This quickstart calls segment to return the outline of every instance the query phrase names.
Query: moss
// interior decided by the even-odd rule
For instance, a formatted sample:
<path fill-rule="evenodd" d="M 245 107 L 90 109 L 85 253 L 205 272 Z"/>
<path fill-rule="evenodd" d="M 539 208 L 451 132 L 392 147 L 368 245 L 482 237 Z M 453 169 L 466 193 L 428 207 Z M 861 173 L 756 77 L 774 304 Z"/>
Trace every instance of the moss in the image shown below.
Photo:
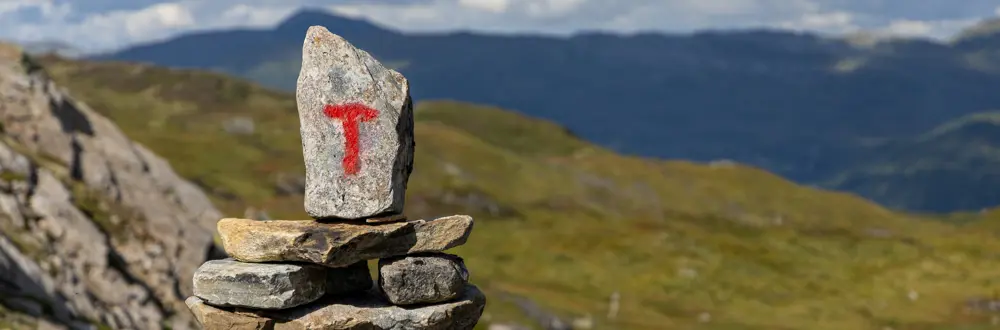
<path fill-rule="evenodd" d="M 9 182 L 20 182 L 25 181 L 29 178 L 23 174 L 8 170 L 4 169 L 0 169 L 0 181 Z"/>
<path fill-rule="evenodd" d="M 77 208 L 84 213 L 107 234 L 113 238 L 124 241 L 132 238 L 128 227 L 133 226 L 145 221 L 137 212 L 119 204 L 108 201 L 106 197 L 100 193 L 93 190 L 81 182 L 67 181 L 66 183 L 71 189 L 72 201 Z"/>

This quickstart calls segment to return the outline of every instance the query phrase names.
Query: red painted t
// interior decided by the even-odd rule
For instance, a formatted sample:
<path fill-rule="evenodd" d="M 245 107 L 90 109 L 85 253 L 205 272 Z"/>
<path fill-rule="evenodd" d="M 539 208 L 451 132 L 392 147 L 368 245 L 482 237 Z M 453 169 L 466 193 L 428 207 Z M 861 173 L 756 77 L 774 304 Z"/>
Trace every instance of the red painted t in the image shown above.
<path fill-rule="evenodd" d="M 378 115 L 378 111 L 358 103 L 352 103 L 340 105 L 326 105 L 323 111 L 326 116 L 341 121 L 345 137 L 345 155 L 343 159 L 343 169 L 345 174 L 352 175 L 357 174 L 360 170 L 359 157 L 360 157 L 359 134 L 359 123 L 369 121 L 375 119 Z"/>

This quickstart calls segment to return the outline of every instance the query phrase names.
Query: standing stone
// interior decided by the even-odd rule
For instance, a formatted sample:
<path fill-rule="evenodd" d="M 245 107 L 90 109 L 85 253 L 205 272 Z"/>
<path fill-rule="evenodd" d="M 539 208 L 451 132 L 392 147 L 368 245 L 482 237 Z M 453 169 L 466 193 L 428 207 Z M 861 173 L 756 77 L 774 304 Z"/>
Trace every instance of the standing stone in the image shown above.
<path fill-rule="evenodd" d="M 331 296 L 345 295 L 367 291 L 371 289 L 374 285 L 367 261 L 361 261 L 347 267 L 331 268 L 328 269 L 326 291 L 326 295 Z"/>
<path fill-rule="evenodd" d="M 194 295 L 212 305 L 219 306 L 232 306 L 265 309 L 285 309 L 305 304 L 319 299 L 325 293 L 327 269 L 320 266 L 308 265 L 244 263 L 228 259 L 208 261 L 196 270 L 193 279 Z"/>
<path fill-rule="evenodd" d="M 469 274 L 462 259 L 458 256 L 441 253 L 429 253 L 427 254 L 403 256 L 379 260 L 379 285 L 388 300 L 396 305 L 428 304 L 444 302 L 459 297 L 468 282 Z"/>
<path fill-rule="evenodd" d="M 305 211 L 315 219 L 358 219 L 402 213 L 407 180 L 412 170 L 414 145 L 412 104 L 409 95 L 408 81 L 399 73 L 385 67 L 366 52 L 356 48 L 341 37 L 333 34 L 322 26 L 312 26 L 307 31 L 303 46 L 302 66 L 297 82 L 296 95 L 306 172 Z"/>

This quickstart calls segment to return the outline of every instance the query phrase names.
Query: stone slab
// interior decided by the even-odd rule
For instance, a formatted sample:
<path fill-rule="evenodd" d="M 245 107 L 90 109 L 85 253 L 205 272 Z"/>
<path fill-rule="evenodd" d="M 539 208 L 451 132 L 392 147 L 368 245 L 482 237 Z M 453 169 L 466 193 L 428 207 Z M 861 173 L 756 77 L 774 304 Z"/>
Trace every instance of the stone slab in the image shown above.
<path fill-rule="evenodd" d="M 329 223 L 307 220 L 274 220 L 264 221 L 230 218 L 220 220 L 217 226 L 225 251 L 234 259 L 245 262 L 307 262 L 332 267 L 345 267 L 361 261 L 425 252 L 439 252 L 464 244 L 471 232 L 474 219 L 465 215 L 455 215 L 431 220 L 419 220 L 380 224 Z"/>
<path fill-rule="evenodd" d="M 486 304 L 486 298 L 478 288 L 469 284 L 457 299 L 447 303 L 409 307 L 393 306 L 376 291 L 369 291 L 362 295 L 334 297 L 329 296 L 312 303 L 289 310 L 275 311 L 254 311 L 214 307 L 206 304 L 197 297 L 192 297 L 187 300 L 187 304 L 205 330 L 237 329 L 276 330 L 299 330 L 314 329 L 337 330 L 469 330 L 474 328 L 482 314 Z"/>
<path fill-rule="evenodd" d="M 316 300 L 325 294 L 328 271 L 325 267 L 307 264 L 244 263 L 230 259 L 208 261 L 198 268 L 193 277 L 194 295 L 212 305 L 221 306 L 234 306 L 265 309 L 285 309 L 302 305 Z"/>

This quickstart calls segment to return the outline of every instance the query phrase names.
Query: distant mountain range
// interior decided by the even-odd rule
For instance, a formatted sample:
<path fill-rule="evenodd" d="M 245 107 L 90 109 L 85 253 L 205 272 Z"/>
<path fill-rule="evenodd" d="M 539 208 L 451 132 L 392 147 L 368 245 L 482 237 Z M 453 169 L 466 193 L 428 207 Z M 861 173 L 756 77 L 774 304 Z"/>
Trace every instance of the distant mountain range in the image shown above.
<path fill-rule="evenodd" d="M 944 136 L 926 133 L 950 121 L 963 121 L 983 111 L 1000 109 L 1000 35 L 992 28 L 996 22 L 983 23 L 949 44 L 921 40 L 893 40 L 865 43 L 849 38 L 838 39 L 783 31 L 757 30 L 726 32 L 709 31 L 685 35 L 646 34 L 622 35 L 587 33 L 565 38 L 533 36 L 499 36 L 468 33 L 430 34 L 404 34 L 363 21 L 305 9 L 271 29 L 200 32 L 93 57 L 100 60 L 149 62 L 170 67 L 210 69 L 250 79 L 270 87 L 291 91 L 298 73 L 303 33 L 309 25 L 322 25 L 402 71 L 412 82 L 414 99 L 452 99 L 496 105 L 559 122 L 579 136 L 624 153 L 702 161 L 729 159 L 764 168 L 803 183 L 853 191 L 890 206 L 921 211 L 973 210 L 1000 204 L 999 179 L 980 171 L 1000 164 L 989 146 L 1000 142 L 999 128 L 989 122 L 978 125 L 956 125 Z"/>

